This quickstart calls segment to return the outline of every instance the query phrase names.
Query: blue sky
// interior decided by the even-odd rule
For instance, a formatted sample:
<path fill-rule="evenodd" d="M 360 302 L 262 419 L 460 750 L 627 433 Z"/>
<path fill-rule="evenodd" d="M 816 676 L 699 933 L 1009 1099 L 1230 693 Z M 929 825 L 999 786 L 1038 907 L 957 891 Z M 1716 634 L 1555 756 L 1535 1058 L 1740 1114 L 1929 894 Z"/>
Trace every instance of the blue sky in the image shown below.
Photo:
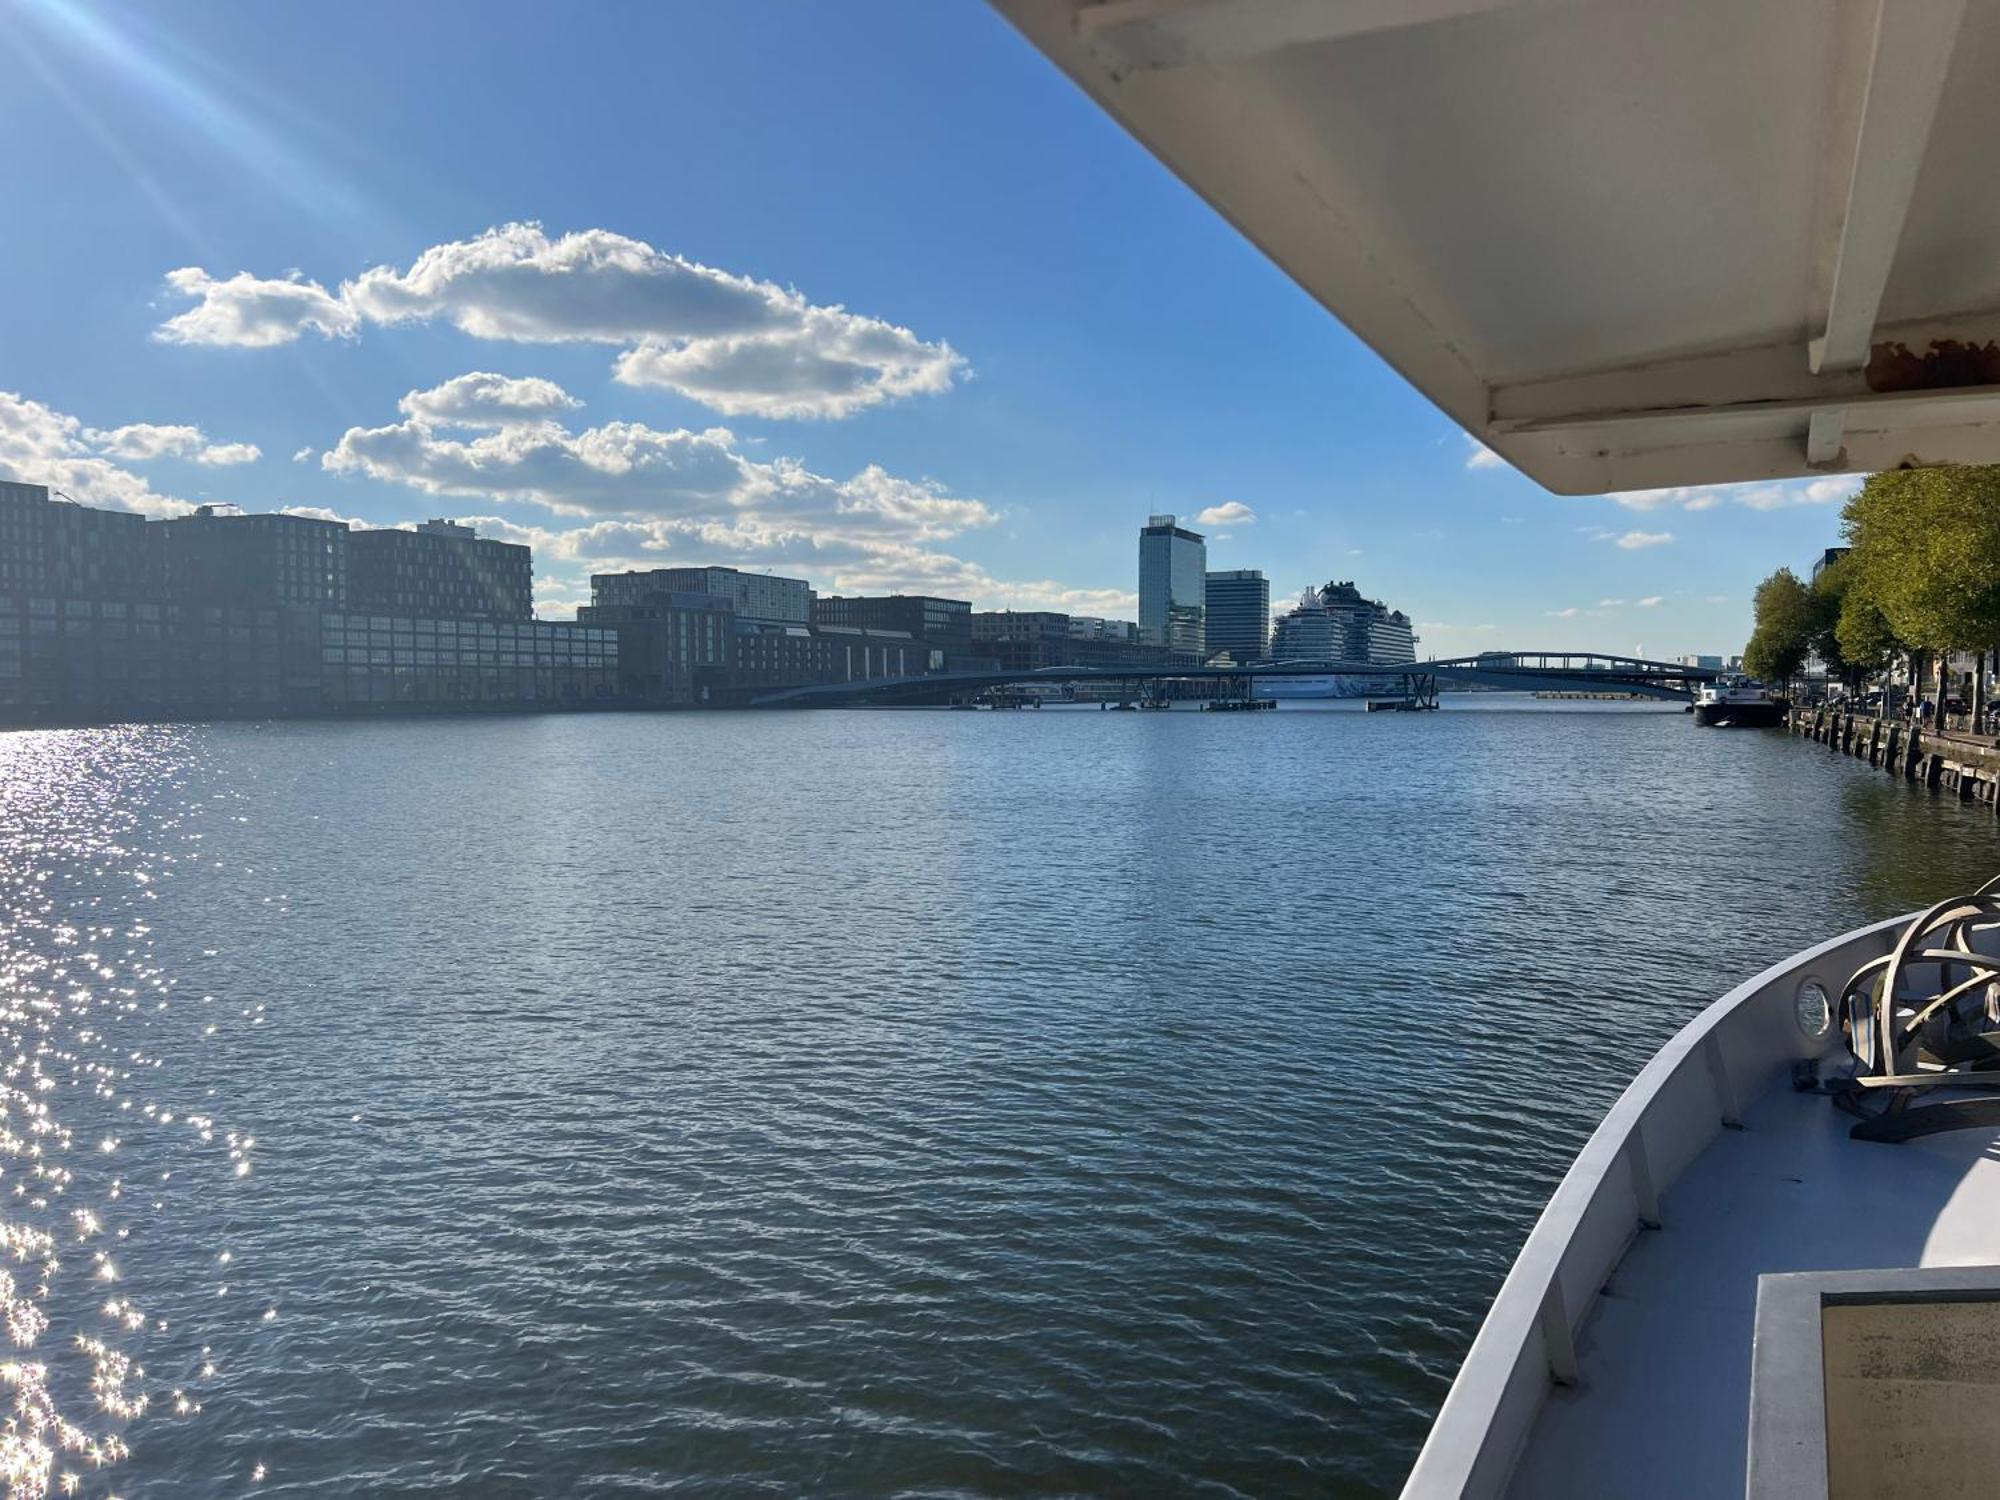
<path fill-rule="evenodd" d="M 1008 605 L 1132 616 L 1138 527 L 1152 510 L 1237 517 L 1211 529 L 1211 567 L 1263 567 L 1278 599 L 1338 577 L 1411 612 L 1430 651 L 1574 646 L 1665 653 L 1740 649 L 1754 581 L 1835 541 L 1846 480 L 1634 497 L 1558 498 L 1478 454 L 1469 441 L 1154 162 L 986 8 L 976 3 L 659 5 L 349 4 L 334 7 L 0 0 L 0 45 L 12 62 L 0 102 L 0 195 L 0 476 L 57 484 L 83 501 L 165 512 L 198 501 L 309 509 L 380 525 L 449 514 L 535 545 L 543 612 L 564 615 L 597 569 L 707 561 L 803 572 L 824 590 L 913 589 Z"/>

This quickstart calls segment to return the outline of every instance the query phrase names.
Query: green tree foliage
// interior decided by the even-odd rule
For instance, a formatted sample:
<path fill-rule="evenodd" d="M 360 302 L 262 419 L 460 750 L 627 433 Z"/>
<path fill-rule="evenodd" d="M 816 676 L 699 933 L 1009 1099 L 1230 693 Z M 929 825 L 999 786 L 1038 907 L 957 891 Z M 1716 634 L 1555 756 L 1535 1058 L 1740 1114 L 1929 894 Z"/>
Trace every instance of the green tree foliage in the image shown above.
<path fill-rule="evenodd" d="M 1788 568 L 1780 568 L 1758 585 L 1754 597 L 1754 629 L 1744 654 L 1746 669 L 1755 676 L 1773 682 L 1787 681 L 1798 673 L 1820 628 L 1821 606 L 1810 589 Z"/>
<path fill-rule="evenodd" d="M 1834 633 L 1844 670 L 1854 680 L 1884 671 L 1893 659 L 1905 649 L 1880 611 L 1861 587 L 1849 587 L 1844 591 Z"/>
<path fill-rule="evenodd" d="M 1808 642 L 1810 651 L 1818 656 L 1830 674 L 1846 678 L 1854 672 L 1839 637 L 1838 628 L 1849 592 L 1847 570 L 1843 559 L 1823 568 L 1811 584 L 1811 627 Z"/>
<path fill-rule="evenodd" d="M 1845 528 L 1854 550 L 1844 562 L 1850 594 L 1857 590 L 1895 636 L 1912 647 L 1934 652 L 1986 648 L 2000 638 L 2000 465 L 1900 470 L 1872 476 L 1844 510 Z M 1849 631 L 1859 644 L 1873 628 L 1857 619 Z"/>

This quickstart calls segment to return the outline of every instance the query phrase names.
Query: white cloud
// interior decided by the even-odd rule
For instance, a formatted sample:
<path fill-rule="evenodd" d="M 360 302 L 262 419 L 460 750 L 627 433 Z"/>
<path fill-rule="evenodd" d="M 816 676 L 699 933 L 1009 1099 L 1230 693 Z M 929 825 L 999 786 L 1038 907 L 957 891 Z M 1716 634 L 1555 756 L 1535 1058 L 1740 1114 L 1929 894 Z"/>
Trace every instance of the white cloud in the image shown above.
<path fill-rule="evenodd" d="M 779 418 L 839 418 L 898 397 L 944 392 L 965 371 L 965 362 L 947 343 L 923 341 L 908 329 L 834 305 L 812 304 L 794 290 L 712 268 L 604 229 L 588 229 L 551 239 L 537 223 L 512 223 L 424 250 L 406 270 L 377 266 L 342 284 L 338 295 L 305 280 L 263 281 L 244 273 L 220 283 L 193 267 L 171 273 L 168 283 L 201 304 L 166 322 L 156 335 L 173 342 L 260 346 L 289 342 L 310 326 L 329 336 L 354 334 L 364 321 L 387 326 L 443 319 L 474 338 L 525 343 L 595 343 L 623 347 L 613 369 L 622 384 L 669 389 L 726 414 Z"/>
<path fill-rule="evenodd" d="M 1598 608 L 1602 609 L 1624 606 L 1627 601 L 1621 598 L 1606 598 L 1598 600 Z"/>
<path fill-rule="evenodd" d="M 574 589 L 588 572 L 703 561 L 796 572 L 831 590 L 935 592 L 970 599 L 984 607 L 1032 607 L 1129 616 L 1136 602 L 1129 590 L 1082 588 L 1053 579 L 1007 580 L 934 544 L 992 525 L 998 516 L 982 502 L 953 495 L 934 481 L 899 477 L 873 464 L 842 480 L 813 473 L 795 460 L 749 458 L 726 429 L 664 431 L 626 422 L 573 431 L 552 418 L 527 421 L 524 413 L 565 409 L 568 395 L 551 384 L 534 401 L 469 399 L 481 387 L 456 381 L 403 398 L 404 413 L 451 412 L 450 426 L 413 415 L 383 428 L 351 428 L 321 459 L 324 470 L 405 485 L 436 497 L 476 497 L 532 506 L 575 524 L 541 524 L 491 515 L 460 517 L 489 535 L 535 547 L 538 575 Z"/>
<path fill-rule="evenodd" d="M 412 419 L 436 425 L 475 427 L 501 427 L 536 424 L 556 419 L 583 404 L 553 382 L 537 378 L 514 379 L 486 372 L 474 372 L 454 378 L 430 390 L 408 392 L 399 403 L 399 409 Z"/>
<path fill-rule="evenodd" d="M 1664 596 L 1649 596 L 1636 600 L 1637 607 L 1644 608 L 1654 608 L 1664 604 Z"/>
<path fill-rule="evenodd" d="M 279 513 L 283 514 L 339 523 L 352 528 L 366 528 L 370 523 L 342 515 L 328 507 L 303 505 L 287 505 L 279 508 Z"/>
<path fill-rule="evenodd" d="M 293 343 L 309 328 L 327 337 L 351 337 L 358 331 L 359 319 L 346 300 L 298 274 L 279 280 L 260 279 L 244 271 L 224 280 L 216 280 L 201 268 L 185 267 L 169 272 L 165 280 L 177 295 L 197 299 L 197 305 L 165 321 L 153 335 L 164 343 L 258 348 Z"/>
<path fill-rule="evenodd" d="M 292 463 L 299 464 L 308 462 L 316 455 L 317 451 L 312 445 L 305 445 L 296 450 L 292 456 Z"/>
<path fill-rule="evenodd" d="M 1506 460 L 1499 454 L 1468 433 L 1464 435 L 1469 450 L 1463 465 L 1468 470 L 1500 469 L 1507 467 Z"/>
<path fill-rule="evenodd" d="M 1615 537 L 1615 545 L 1621 549 L 1634 550 L 1668 544 L 1674 541 L 1674 535 L 1670 532 L 1652 532 L 1632 530 Z"/>
<path fill-rule="evenodd" d="M 83 429 L 83 438 L 109 457 L 135 461 L 145 461 L 168 457 L 190 457 L 206 445 L 206 438 L 198 427 L 185 425 L 140 424 L 127 424 L 113 430 Z"/>
<path fill-rule="evenodd" d="M 170 458 L 188 459 L 204 465 L 223 466 L 252 462 L 261 457 L 261 450 L 253 443 L 212 444 L 199 427 L 188 425 L 169 425 L 138 423 L 107 430 L 83 428 L 83 440 L 109 457 L 138 462 Z"/>
<path fill-rule="evenodd" d="M 1718 486 L 1691 486 L 1609 493 L 1604 497 L 1625 508 L 1642 512 L 1675 508 L 1696 512 L 1711 510 L 1729 502 L 1758 510 L 1841 503 L 1860 490 L 1862 476 L 1844 475 Z"/>
<path fill-rule="evenodd" d="M 1252 524 L 1256 519 L 1256 513 L 1249 505 L 1233 500 L 1205 508 L 1193 517 L 1194 524 L 1207 527 L 1228 527 Z"/>
<path fill-rule="evenodd" d="M 78 419 L 15 393 L 0 392 L 0 477 L 59 489 L 80 503 L 159 516 L 184 513 L 192 507 L 187 502 L 155 491 L 147 480 L 98 453 L 88 430 Z"/>
<path fill-rule="evenodd" d="M 1577 607 L 1570 607 L 1562 609 L 1546 611 L 1545 614 L 1549 617 L 1567 619 L 1577 617 L 1582 611 Z"/>
<path fill-rule="evenodd" d="M 351 428 L 322 459 L 324 469 L 402 483 L 434 495 L 478 495 L 537 504 L 560 514 L 628 517 L 726 526 L 768 533 L 818 527 L 843 537 L 918 542 L 938 540 L 993 523 L 998 516 L 981 502 L 952 496 L 932 481 L 901 479 L 872 464 L 843 482 L 814 474 L 792 459 L 760 460 L 742 455 L 728 429 L 666 431 L 619 421 L 573 433 L 552 419 L 530 424 L 474 413 L 476 403 L 447 394 L 468 389 L 455 380 L 432 390 L 410 392 L 399 405 L 408 413 L 452 408 L 454 426 L 479 429 L 473 437 L 444 436 L 419 416 L 378 429 Z M 538 381 L 555 398 L 568 399 L 558 386 Z"/>
<path fill-rule="evenodd" d="M 196 463 L 209 466 L 232 466 L 255 462 L 262 457 L 261 449 L 254 443 L 232 443 L 207 446 L 194 455 Z"/>

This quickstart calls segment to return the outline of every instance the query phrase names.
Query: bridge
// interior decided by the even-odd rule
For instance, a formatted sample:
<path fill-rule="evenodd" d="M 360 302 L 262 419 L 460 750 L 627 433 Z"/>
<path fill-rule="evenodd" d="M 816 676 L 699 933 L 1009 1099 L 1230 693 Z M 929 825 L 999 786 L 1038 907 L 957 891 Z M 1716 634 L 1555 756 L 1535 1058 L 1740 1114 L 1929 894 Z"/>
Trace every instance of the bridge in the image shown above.
<path fill-rule="evenodd" d="M 911 704 L 935 701 L 962 701 L 999 689 L 1037 685 L 1099 684 L 1157 702 L 1168 683 L 1215 682 L 1221 693 L 1247 697 L 1254 681 L 1295 677 L 1343 676 L 1362 679 L 1380 689 L 1352 695 L 1433 705 L 1438 683 L 1447 681 L 1487 689 L 1631 694 L 1669 701 L 1689 701 L 1697 687 L 1718 677 L 1715 670 L 1638 658 L 1587 652 L 1489 652 L 1473 656 L 1429 660 L 1396 666 L 1357 662 L 1299 660 L 1220 666 L 1059 666 L 1036 669 L 950 671 L 919 676 L 878 678 L 768 690 L 749 698 L 750 707 L 796 707 Z"/>

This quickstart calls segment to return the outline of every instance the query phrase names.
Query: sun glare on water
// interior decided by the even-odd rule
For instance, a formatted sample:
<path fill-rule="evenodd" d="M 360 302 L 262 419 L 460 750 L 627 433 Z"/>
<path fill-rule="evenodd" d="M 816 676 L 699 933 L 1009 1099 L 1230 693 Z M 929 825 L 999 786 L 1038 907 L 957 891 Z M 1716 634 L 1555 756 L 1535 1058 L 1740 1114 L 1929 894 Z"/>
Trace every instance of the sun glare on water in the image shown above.
<path fill-rule="evenodd" d="M 53 1495 L 111 1495 L 109 1470 L 127 1461 L 146 1421 L 195 1421 L 217 1372 L 209 1345 L 187 1347 L 127 1284 L 144 1260 L 127 1260 L 170 1190 L 202 1200 L 251 1172 L 253 1138 L 219 1126 L 193 1081 L 174 1077 L 163 1056 L 184 1044 L 171 1011 L 177 982 L 156 958 L 151 928 L 136 913 L 177 862 L 172 854 L 139 855 L 121 841 L 146 780 L 174 775 L 171 730 L 0 735 L 0 1322 L 13 1352 L 0 1367 L 6 1406 L 0 1421 L 0 1481 L 8 1500 Z M 134 1199 L 123 1190 L 135 1167 L 145 1172 L 155 1194 Z M 189 1031 L 207 1046 L 217 1045 L 214 1025 Z M 57 857 L 67 874 L 50 879 Z M 173 1376 L 151 1376 L 148 1361 Z"/>

